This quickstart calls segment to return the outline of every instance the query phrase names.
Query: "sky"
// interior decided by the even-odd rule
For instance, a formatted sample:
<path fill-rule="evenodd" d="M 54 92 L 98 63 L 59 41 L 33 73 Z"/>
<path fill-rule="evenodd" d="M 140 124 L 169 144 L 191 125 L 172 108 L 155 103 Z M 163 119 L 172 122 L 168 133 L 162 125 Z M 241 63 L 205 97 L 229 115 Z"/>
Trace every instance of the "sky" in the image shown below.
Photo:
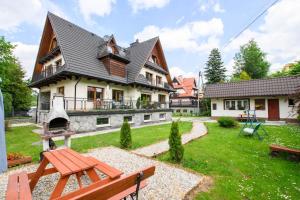
<path fill-rule="evenodd" d="M 171 75 L 197 76 L 198 72 L 203 71 L 209 54 L 212 48 L 219 48 L 221 52 L 223 61 L 226 68 L 228 77 L 233 72 L 234 56 L 239 50 L 240 46 L 246 43 L 253 38 L 267 55 L 267 59 L 271 64 L 270 72 L 278 71 L 286 64 L 300 59 L 300 0 L 280 0 L 236 39 L 232 40 L 240 31 L 265 9 L 275 1 L 273 0 L 190 0 L 63 0 L 0 0 L 0 36 L 4 36 L 9 41 L 16 45 L 14 53 L 19 59 L 26 72 L 26 76 L 30 79 L 36 57 L 46 17 L 48 10 L 88 30 L 101 36 L 114 34 L 116 41 L 120 46 L 127 47 L 137 39 L 143 41 L 159 35 Z"/>

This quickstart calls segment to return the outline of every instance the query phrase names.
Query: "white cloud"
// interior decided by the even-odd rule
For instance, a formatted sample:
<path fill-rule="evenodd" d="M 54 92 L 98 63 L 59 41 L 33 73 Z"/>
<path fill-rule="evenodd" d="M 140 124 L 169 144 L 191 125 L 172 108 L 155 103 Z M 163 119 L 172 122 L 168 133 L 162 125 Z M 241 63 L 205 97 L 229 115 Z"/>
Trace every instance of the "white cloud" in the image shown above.
<path fill-rule="evenodd" d="M 20 61 L 21 65 L 26 72 L 26 76 L 27 78 L 31 77 L 33 70 L 38 49 L 38 45 L 25 44 L 21 42 L 15 42 L 12 44 L 16 45 L 16 48 L 14 50 L 14 54 L 18 59 Z"/>
<path fill-rule="evenodd" d="M 165 27 L 161 28 L 154 25 L 150 25 L 145 27 L 141 32 L 135 34 L 134 38 L 137 39 L 137 38 L 143 41 L 154 37 L 159 36 L 165 50 L 183 49 L 188 52 L 197 52 L 210 51 L 213 47 L 218 47 L 220 42 L 219 38 L 223 33 L 223 23 L 221 19 L 217 18 L 214 18 L 208 21 L 195 21 L 187 23 L 180 27 L 174 28 Z"/>
<path fill-rule="evenodd" d="M 271 8 L 269 10 L 264 18 L 264 20 L 258 31 L 247 30 L 240 36 L 226 47 L 224 50 L 226 52 L 234 51 L 238 49 L 240 45 L 247 43 L 250 39 L 254 39 L 262 49 L 262 50 L 266 52 L 268 61 L 272 63 L 271 71 L 277 70 L 285 64 L 300 59 L 300 50 L 299 46 L 300 36 L 300 16 L 298 13 L 300 9 L 300 1 L 288 0 L 281 0 Z"/>
<path fill-rule="evenodd" d="M 49 0 L 29 0 L 25 1 L 21 0 L 2 0 L 0 8 L 0 30 L 9 31 L 18 31 L 20 25 L 24 23 L 32 25 L 43 26 L 47 12 L 48 10 L 62 17 L 67 18 L 62 10 L 55 4 Z"/>
<path fill-rule="evenodd" d="M 199 0 L 199 8 L 200 12 L 205 12 L 211 9 L 213 9 L 211 10 L 217 13 L 221 13 L 225 12 L 225 10 L 217 0 Z"/>
<path fill-rule="evenodd" d="M 151 8 L 161 8 L 167 5 L 170 1 L 171 0 L 128 0 L 130 5 L 132 8 L 134 13 L 136 13 L 140 10 L 147 10 Z"/>
<path fill-rule="evenodd" d="M 171 78 L 176 77 L 182 75 L 184 77 L 193 77 L 197 79 L 198 77 L 198 71 L 197 73 L 191 72 L 187 72 L 180 67 L 176 66 L 172 67 L 169 68 L 170 75 L 173 77 Z"/>
<path fill-rule="evenodd" d="M 108 15 L 111 13 L 113 5 L 116 4 L 116 0 L 79 0 L 79 8 L 81 13 L 86 21 L 91 22 L 91 17 L 92 15 L 103 16 Z"/>

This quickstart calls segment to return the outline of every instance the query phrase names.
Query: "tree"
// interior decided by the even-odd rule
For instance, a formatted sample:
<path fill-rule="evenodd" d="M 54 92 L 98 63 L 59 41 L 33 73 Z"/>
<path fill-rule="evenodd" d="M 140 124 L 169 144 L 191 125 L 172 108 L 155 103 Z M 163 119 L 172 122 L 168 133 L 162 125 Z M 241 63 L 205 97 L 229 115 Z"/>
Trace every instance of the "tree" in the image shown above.
<path fill-rule="evenodd" d="M 296 61 L 295 63 L 287 64 L 288 68 L 285 68 L 285 67 L 281 70 L 273 73 L 269 76 L 274 77 L 279 77 L 295 75 L 300 75 L 300 61 Z"/>
<path fill-rule="evenodd" d="M 211 84 L 212 83 L 216 83 L 225 81 L 226 75 L 225 76 L 226 70 L 221 59 L 221 55 L 218 49 L 217 48 L 213 48 L 211 52 L 207 61 L 204 73 L 207 80 L 207 83 Z"/>
<path fill-rule="evenodd" d="M 170 155 L 171 160 L 175 162 L 179 162 L 182 160 L 184 152 L 184 150 L 183 146 L 181 142 L 181 136 L 179 132 L 178 126 L 178 122 L 172 122 L 170 134 L 169 139 L 169 143 L 170 151 L 169 149 Z"/>
<path fill-rule="evenodd" d="M 2 92 L 3 92 L 5 108 L 12 108 L 12 110 L 25 110 L 29 108 L 31 103 L 31 89 L 27 87 L 26 81 L 24 79 L 25 73 L 16 57 L 12 54 L 15 47 L 10 42 L 6 41 L 4 37 L 0 37 L 0 77 L 2 78 L 2 82 L 0 85 Z M 6 117 L 9 113 L 10 115 L 9 110 L 5 110 Z M 12 101 L 5 101 L 6 99 L 10 99 Z"/>
<path fill-rule="evenodd" d="M 131 148 L 132 144 L 131 133 L 131 129 L 129 124 L 127 120 L 126 119 L 123 123 L 122 128 L 121 126 L 120 140 L 120 144 L 121 148 L 128 149 L 126 148 Z"/>
<path fill-rule="evenodd" d="M 242 71 L 245 71 L 251 78 L 252 79 L 257 79 L 266 77 L 270 66 L 270 64 L 266 59 L 266 54 L 259 48 L 257 44 L 254 40 L 250 40 L 248 43 L 240 47 L 240 52 L 236 54 L 234 58 L 235 62 L 235 66 L 234 67 L 235 71 L 234 75 L 235 77 L 239 77 Z"/>

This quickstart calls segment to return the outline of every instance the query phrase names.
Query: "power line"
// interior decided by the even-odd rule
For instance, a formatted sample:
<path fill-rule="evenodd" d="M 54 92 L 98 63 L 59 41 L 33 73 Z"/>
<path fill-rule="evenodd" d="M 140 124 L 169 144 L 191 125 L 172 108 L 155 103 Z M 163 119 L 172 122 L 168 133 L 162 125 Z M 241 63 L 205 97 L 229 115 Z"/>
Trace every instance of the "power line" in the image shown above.
<path fill-rule="evenodd" d="M 263 15 L 273 6 L 279 1 L 281 0 L 276 0 L 266 8 L 258 15 L 247 25 L 241 30 L 243 31 L 241 31 L 231 39 L 229 41 L 226 45 L 223 46 L 223 48 L 227 47 L 229 44 L 237 38 L 246 30 L 253 24 Z"/>

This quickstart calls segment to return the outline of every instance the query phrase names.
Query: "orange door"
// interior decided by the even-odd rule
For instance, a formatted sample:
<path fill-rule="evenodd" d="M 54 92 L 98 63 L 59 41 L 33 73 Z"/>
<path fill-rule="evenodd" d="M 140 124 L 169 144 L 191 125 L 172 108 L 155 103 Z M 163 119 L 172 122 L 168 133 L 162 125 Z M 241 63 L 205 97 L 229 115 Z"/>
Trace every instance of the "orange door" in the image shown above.
<path fill-rule="evenodd" d="M 279 110 L 279 100 L 277 99 L 268 99 L 268 120 L 272 120 L 275 121 L 280 119 Z"/>

